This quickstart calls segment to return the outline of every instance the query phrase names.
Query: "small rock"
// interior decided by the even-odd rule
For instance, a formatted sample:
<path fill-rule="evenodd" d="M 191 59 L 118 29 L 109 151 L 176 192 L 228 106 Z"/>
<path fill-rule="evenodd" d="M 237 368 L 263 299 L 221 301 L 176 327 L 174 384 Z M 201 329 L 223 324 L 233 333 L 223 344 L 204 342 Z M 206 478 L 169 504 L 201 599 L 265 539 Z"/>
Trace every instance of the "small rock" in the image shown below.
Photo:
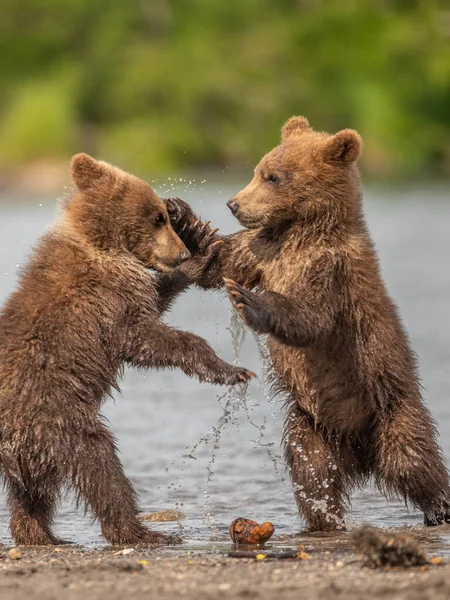
<path fill-rule="evenodd" d="M 22 558 L 22 554 L 20 550 L 17 548 L 13 548 L 9 550 L 8 554 L 8 558 L 11 560 L 19 560 Z"/>
<path fill-rule="evenodd" d="M 114 553 L 114 556 L 125 555 L 123 556 L 129 555 L 135 551 L 135 549 L 133 548 L 125 548 Z"/>
<path fill-rule="evenodd" d="M 139 518 L 140 520 L 150 522 L 159 522 L 178 521 L 183 519 L 187 516 L 183 512 L 171 509 L 167 509 L 162 511 L 156 512 L 149 514 L 140 515 Z"/>

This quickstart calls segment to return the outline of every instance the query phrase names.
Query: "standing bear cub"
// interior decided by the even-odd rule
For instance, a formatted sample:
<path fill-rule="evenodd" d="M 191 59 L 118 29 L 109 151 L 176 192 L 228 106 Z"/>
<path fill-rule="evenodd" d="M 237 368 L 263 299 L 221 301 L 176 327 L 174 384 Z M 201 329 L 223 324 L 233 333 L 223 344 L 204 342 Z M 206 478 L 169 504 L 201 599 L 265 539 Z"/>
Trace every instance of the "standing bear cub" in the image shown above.
<path fill-rule="evenodd" d="M 396 495 L 423 511 L 427 526 L 449 521 L 449 476 L 436 440 L 435 426 L 421 398 L 416 361 L 396 309 L 381 278 L 376 253 L 363 216 L 362 197 L 357 162 L 363 142 L 355 130 L 342 130 L 334 136 L 314 131 L 304 117 L 293 117 L 283 126 L 281 144 L 268 153 L 256 168 L 252 182 L 227 205 L 245 229 L 225 237 L 214 236 L 224 242 L 197 283 L 203 288 L 218 288 L 225 283 L 230 299 L 246 324 L 259 334 L 267 334 L 273 386 L 287 399 L 284 432 L 285 456 L 292 479 L 298 508 L 310 530 L 332 530 L 343 526 L 344 512 L 352 488 L 373 477 L 379 489 L 387 495 Z M 187 204 L 175 198 L 166 201 L 174 227 L 191 250 L 211 231 L 195 218 Z"/>
<path fill-rule="evenodd" d="M 61 220 L 42 238 L 22 276 L 18 289 L 10 298 L 0 314 L 0 471 L 6 483 L 11 514 L 11 532 L 16 544 L 41 545 L 59 543 L 52 531 L 52 522 L 62 486 L 70 486 L 100 522 L 104 537 L 112 544 L 138 543 L 149 544 L 174 542 L 175 538 L 150 531 L 139 521 L 136 495 L 117 456 L 114 438 L 99 415 L 102 402 L 116 388 L 125 363 L 141 368 L 180 368 L 189 376 L 197 376 L 200 381 L 231 385 L 248 379 L 252 374 L 244 369 L 224 363 L 204 340 L 193 334 L 171 328 L 160 321 L 161 312 L 190 281 L 186 274 L 172 277 L 170 272 L 191 255 L 172 229 L 164 203 L 145 182 L 110 165 L 80 153 L 72 159 L 72 175 L 77 189 L 65 203 Z M 204 260 L 209 260 L 214 252 L 203 244 Z M 194 263 L 194 271 L 203 260 L 201 256 L 186 263 Z M 147 268 L 165 273 L 157 279 Z"/>

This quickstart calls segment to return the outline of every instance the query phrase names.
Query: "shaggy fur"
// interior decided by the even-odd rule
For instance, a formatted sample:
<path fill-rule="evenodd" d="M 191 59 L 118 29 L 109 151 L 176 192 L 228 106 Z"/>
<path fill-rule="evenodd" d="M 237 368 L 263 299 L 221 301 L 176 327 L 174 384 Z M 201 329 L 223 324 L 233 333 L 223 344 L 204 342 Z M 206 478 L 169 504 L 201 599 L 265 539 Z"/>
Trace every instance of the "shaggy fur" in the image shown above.
<path fill-rule="evenodd" d="M 163 202 L 144 181 L 85 155 L 76 155 L 72 162 L 72 173 L 77 190 L 65 204 L 61 220 L 42 238 L 22 276 L 17 291 L 11 296 L 0 314 L 0 469 L 6 483 L 11 514 L 11 532 L 16 544 L 41 545 L 57 543 L 51 527 L 61 488 L 68 484 L 99 520 L 104 537 L 112 544 L 163 543 L 175 541 L 168 536 L 150 531 L 137 519 L 138 509 L 135 493 L 117 456 L 115 440 L 98 413 L 104 399 L 116 388 L 125 363 L 141 368 L 181 368 L 187 375 L 218 384 L 232 384 L 247 380 L 250 373 L 221 360 L 204 340 L 192 334 L 171 328 L 161 322 L 160 316 L 176 295 L 191 282 L 186 273 L 171 273 L 174 267 L 189 257 L 187 250 L 172 228 Z M 158 279 L 147 268 L 164 272 Z"/>
<path fill-rule="evenodd" d="M 355 131 L 345 130 L 333 135 L 314 131 L 304 117 L 292 117 L 283 127 L 281 144 L 268 153 L 256 167 L 253 181 L 227 204 L 245 229 L 219 239 L 224 242 L 198 283 L 203 288 L 220 288 L 225 282 L 231 301 L 247 325 L 257 333 L 267 335 L 274 389 L 287 397 L 284 431 L 285 456 L 291 475 L 299 509 L 310 530 L 330 530 L 341 527 L 351 489 L 373 476 L 382 493 L 399 496 L 424 512 L 426 524 L 438 524 L 449 518 L 449 476 L 437 443 L 435 426 L 421 398 L 415 358 L 395 306 L 382 282 L 376 253 L 364 219 L 357 161 L 363 141 Z M 187 204 L 173 198 L 167 204 L 174 227 L 191 250 L 202 239 L 205 229 L 194 232 L 201 227 Z"/>

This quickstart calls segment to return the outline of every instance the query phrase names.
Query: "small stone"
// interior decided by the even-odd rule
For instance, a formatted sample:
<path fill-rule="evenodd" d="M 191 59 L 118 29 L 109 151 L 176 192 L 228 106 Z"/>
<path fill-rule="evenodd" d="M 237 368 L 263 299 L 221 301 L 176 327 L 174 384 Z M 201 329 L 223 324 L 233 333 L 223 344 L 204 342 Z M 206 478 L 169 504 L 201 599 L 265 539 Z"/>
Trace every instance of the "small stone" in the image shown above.
<path fill-rule="evenodd" d="M 8 554 L 8 558 L 11 560 L 19 560 L 22 558 L 22 554 L 20 550 L 17 548 L 13 548 L 9 550 Z"/>
<path fill-rule="evenodd" d="M 345 565 L 346 564 L 342 561 L 337 561 L 336 563 L 336 567 L 339 568 L 343 568 Z"/>
<path fill-rule="evenodd" d="M 124 555 L 124 556 L 132 554 L 135 550 L 134 548 L 125 548 L 114 553 L 114 556 L 117 556 Z"/>
<path fill-rule="evenodd" d="M 156 512 L 149 514 L 140 515 L 139 518 L 140 520 L 150 522 L 158 522 L 179 521 L 185 518 L 186 516 L 183 512 L 171 509 L 167 509 L 162 511 Z"/>

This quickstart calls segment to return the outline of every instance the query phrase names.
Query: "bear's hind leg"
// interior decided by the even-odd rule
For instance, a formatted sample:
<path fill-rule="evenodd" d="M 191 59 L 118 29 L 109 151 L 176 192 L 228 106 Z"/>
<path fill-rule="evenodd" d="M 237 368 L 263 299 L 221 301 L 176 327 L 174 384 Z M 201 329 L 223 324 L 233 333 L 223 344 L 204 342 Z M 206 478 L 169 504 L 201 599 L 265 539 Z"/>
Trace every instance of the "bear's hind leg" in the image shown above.
<path fill-rule="evenodd" d="M 380 423 L 377 437 L 377 455 L 374 474 L 378 486 L 382 492 L 402 497 L 406 502 L 423 511 L 426 525 L 436 525 L 450 521 L 450 500 L 449 475 L 440 449 L 436 440 L 436 432 L 429 411 L 419 402 L 395 407 L 387 419 Z"/>
<path fill-rule="evenodd" d="M 344 528 L 345 507 L 348 501 L 348 482 L 346 478 L 345 466 L 340 456 L 338 448 L 329 441 L 315 428 L 311 418 L 296 407 L 291 407 L 286 417 L 284 433 L 285 456 L 294 488 L 294 492 L 299 511 L 305 520 L 309 531 L 332 531 Z"/>
<path fill-rule="evenodd" d="M 51 480 L 47 480 L 44 485 L 40 486 L 34 482 L 30 482 L 26 487 L 21 486 L 16 480 L 7 477 L 6 481 L 8 497 L 8 503 L 11 515 L 10 522 L 10 528 L 13 539 L 17 545 L 53 545 L 61 543 L 61 540 L 54 536 L 52 529 L 53 520 L 57 503 L 59 497 L 58 490 L 53 488 L 49 485 Z"/>
<path fill-rule="evenodd" d="M 106 427 L 99 422 L 95 432 L 81 437 L 78 441 L 73 460 L 71 476 L 73 486 L 78 495 L 92 511 L 95 517 L 99 520 L 104 537 L 112 544 L 173 544 L 180 541 L 177 537 L 151 531 L 140 522 L 137 517 L 139 511 L 136 498 L 136 494 L 131 483 L 124 474 L 122 465 L 116 453 L 115 443 L 113 437 Z"/>

